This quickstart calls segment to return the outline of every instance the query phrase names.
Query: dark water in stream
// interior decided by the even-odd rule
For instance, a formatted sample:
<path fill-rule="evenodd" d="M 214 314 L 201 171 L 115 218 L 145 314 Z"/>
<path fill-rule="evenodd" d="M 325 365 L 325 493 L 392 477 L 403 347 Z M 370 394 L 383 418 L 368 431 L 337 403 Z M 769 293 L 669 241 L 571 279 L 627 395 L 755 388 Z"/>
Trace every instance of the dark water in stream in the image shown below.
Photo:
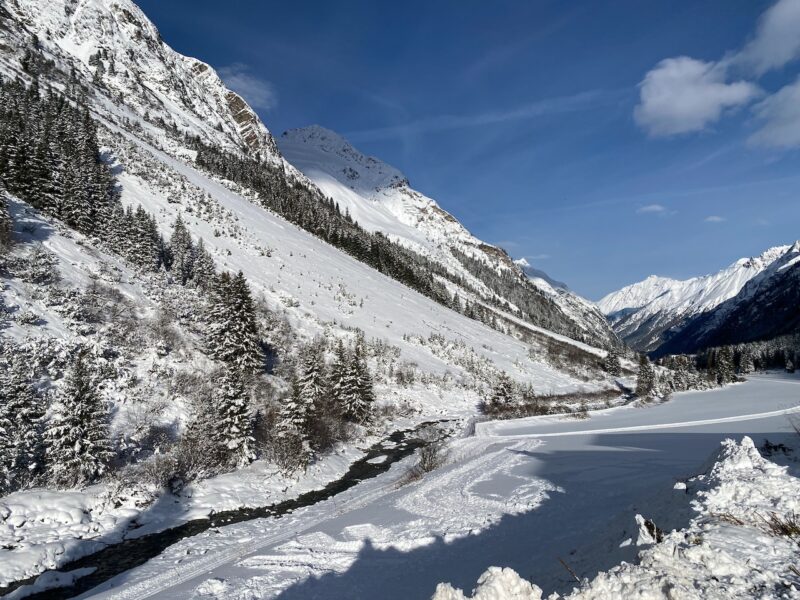
<path fill-rule="evenodd" d="M 240 509 L 212 514 L 209 518 L 190 521 L 173 528 L 110 545 L 99 551 L 64 565 L 56 572 L 63 573 L 80 569 L 93 568 L 93 572 L 82 577 L 69 586 L 60 587 L 26 596 L 34 600 L 64 600 L 83 593 L 126 571 L 141 565 L 161 553 L 170 546 L 185 538 L 197 535 L 213 528 L 259 518 L 272 517 L 278 518 L 299 508 L 310 506 L 348 490 L 362 481 L 375 477 L 387 471 L 391 465 L 410 455 L 417 449 L 431 442 L 420 437 L 420 432 L 436 423 L 428 422 L 411 429 L 394 432 L 386 439 L 372 446 L 363 458 L 353 463 L 347 472 L 339 479 L 331 482 L 321 489 L 307 492 L 293 499 L 262 507 Z M 22 586 L 32 584 L 41 574 L 29 579 L 15 582 L 6 587 L 0 587 L 0 596 L 8 594 Z M 386 460 L 375 464 L 368 461 L 380 456 L 387 456 Z"/>

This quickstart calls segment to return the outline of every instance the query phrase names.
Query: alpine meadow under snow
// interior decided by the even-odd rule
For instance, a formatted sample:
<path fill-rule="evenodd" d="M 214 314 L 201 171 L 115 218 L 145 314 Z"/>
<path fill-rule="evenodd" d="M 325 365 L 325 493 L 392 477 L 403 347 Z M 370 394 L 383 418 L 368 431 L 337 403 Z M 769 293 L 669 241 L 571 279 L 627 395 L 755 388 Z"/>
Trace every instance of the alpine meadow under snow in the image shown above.
<path fill-rule="evenodd" d="M 476 237 L 392 166 L 362 153 L 339 134 L 315 125 L 273 136 L 244 98 L 229 89 L 209 64 L 174 52 L 133 0 L 0 0 L 0 595 L 10 598 L 396 598 L 475 599 L 800 597 L 796 415 L 800 410 L 800 381 L 794 371 L 800 348 L 800 243 L 778 247 L 712 275 L 684 281 L 653 277 L 609 295 L 595 306 L 537 268 Z"/>

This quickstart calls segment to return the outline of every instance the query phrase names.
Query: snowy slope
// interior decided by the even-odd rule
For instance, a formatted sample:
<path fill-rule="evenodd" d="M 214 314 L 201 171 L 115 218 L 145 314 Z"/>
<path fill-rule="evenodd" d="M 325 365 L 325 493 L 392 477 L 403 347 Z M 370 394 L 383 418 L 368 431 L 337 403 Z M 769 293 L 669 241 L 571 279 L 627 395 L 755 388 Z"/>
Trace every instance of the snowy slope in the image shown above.
<path fill-rule="evenodd" d="M 558 333 L 577 334 L 586 341 L 602 344 L 612 342 L 613 336 L 595 306 L 568 291 L 565 286 L 538 272 L 526 271 L 527 262 L 514 261 L 500 248 L 486 243 L 472 235 L 455 217 L 444 210 L 432 199 L 413 189 L 408 180 L 400 171 L 376 158 L 364 155 L 338 134 L 317 125 L 285 132 L 277 141 L 285 158 L 319 187 L 325 195 L 333 199 L 361 225 L 368 230 L 381 232 L 391 239 L 435 260 L 463 278 L 482 294 L 491 294 L 484 281 L 469 271 L 452 252 L 456 250 L 481 262 L 496 272 L 508 271 L 518 276 L 525 274 L 536 288 L 526 292 L 521 282 L 520 293 L 539 295 L 542 303 L 553 307 L 563 325 Z M 461 291 L 467 298 L 471 294 Z"/>
<path fill-rule="evenodd" d="M 662 277 L 652 276 L 643 281 L 623 288 L 606 296 L 597 303 L 602 312 L 608 317 L 617 333 L 631 346 L 641 351 L 653 351 L 695 316 L 712 310 L 724 302 L 736 296 L 749 281 L 764 271 L 790 250 L 790 246 L 780 246 L 769 249 L 757 257 L 740 259 L 728 267 L 716 273 L 681 281 Z"/>
<path fill-rule="evenodd" d="M 124 166 L 119 178 L 125 204 L 141 205 L 158 218 L 165 236 L 178 213 L 188 220 L 192 235 L 205 239 L 220 267 L 243 271 L 260 292 L 263 288 L 273 303 L 289 312 L 306 331 L 320 333 L 334 321 L 339 328 L 359 327 L 368 335 L 406 346 L 403 357 L 437 373 L 452 372 L 452 364 L 431 357 L 431 350 L 403 340 L 404 333 L 427 339 L 432 333 L 445 332 L 447 340 L 469 343 L 470 351 L 481 355 L 497 369 L 520 371 L 515 365 L 530 363 L 527 345 L 441 307 L 255 205 L 250 198 L 235 194 L 181 161 L 140 141 L 143 137 L 174 155 L 185 157 L 165 133 L 174 127 L 223 148 L 256 151 L 265 159 L 282 164 L 290 180 L 306 179 L 282 158 L 266 128 L 243 102 L 233 97 L 215 73 L 203 63 L 175 52 L 162 41 L 157 29 L 130 0 L 37 0 L 31 1 L 3 0 L 0 15 L 0 37 L 6 44 L 0 56 L 0 71 L 9 77 L 24 74 L 21 68 L 35 32 L 40 52 L 51 65 L 39 65 L 41 85 L 66 86 L 65 75 L 74 69 L 75 78 L 94 94 L 87 97 L 93 109 L 111 128 L 128 133 L 122 145 L 148 147 L 144 153 L 125 159 L 125 150 L 112 139 L 107 140 Z M 520 378 L 556 389 L 573 382 L 544 364 L 546 375 L 538 366 Z M 154 187 L 149 178 L 166 168 L 174 174 L 171 189 Z M 470 236 L 450 215 L 448 234 Z M 435 203 L 409 190 L 418 206 L 435 207 Z M 196 198 L 207 198 L 212 208 L 201 215 Z M 398 175 L 380 171 L 374 186 Z M 144 173 L 142 163 L 149 163 L 150 173 Z M 128 175 L 138 169 L 139 177 Z"/>
<path fill-rule="evenodd" d="M 149 122 L 199 136 L 208 143 L 217 144 L 229 149 L 259 154 L 265 160 L 278 160 L 278 153 L 273 138 L 254 112 L 241 97 L 226 88 L 214 70 L 206 63 L 177 53 L 164 43 L 155 27 L 131 0 L 2 0 L 0 6 L 6 13 L 6 19 L 0 12 L 0 22 L 12 26 L 6 34 L 9 38 L 23 26 L 26 34 L 14 44 L 7 44 L 0 57 L 7 65 L 24 55 L 24 48 L 16 47 L 20 42 L 29 43 L 31 34 L 37 35 L 39 46 L 57 60 L 68 63 L 84 81 L 92 81 L 101 93 Z"/>

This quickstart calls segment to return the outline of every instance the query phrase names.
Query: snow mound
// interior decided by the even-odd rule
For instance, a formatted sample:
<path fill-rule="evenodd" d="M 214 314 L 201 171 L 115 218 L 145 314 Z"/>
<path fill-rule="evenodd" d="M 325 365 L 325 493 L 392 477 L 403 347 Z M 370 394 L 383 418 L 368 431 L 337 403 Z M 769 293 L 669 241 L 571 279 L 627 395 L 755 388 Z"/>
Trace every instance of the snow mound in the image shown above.
<path fill-rule="evenodd" d="M 530 583 L 519 576 L 513 569 L 495 567 L 491 567 L 482 574 L 478 581 L 478 585 L 469 598 L 473 600 L 541 600 L 543 591 L 537 586 Z M 432 600 L 468 600 L 461 590 L 453 588 L 450 584 L 443 583 L 438 585 Z"/>
<path fill-rule="evenodd" d="M 800 576 L 796 574 L 797 538 L 777 535 L 767 524 L 770 519 L 792 519 L 800 509 L 800 479 L 789 475 L 786 468 L 778 466 L 762 458 L 751 439 L 745 436 L 739 443 L 728 438 L 708 463 L 703 473 L 687 482 L 687 493 L 693 494 L 692 506 L 696 515 L 685 529 L 666 534 L 659 543 L 651 537 L 647 548 L 639 554 L 638 564 L 623 563 L 591 580 L 584 580 L 580 588 L 565 596 L 564 600 L 583 600 L 632 599 L 643 600 L 699 598 L 706 600 L 729 600 L 733 598 L 800 598 Z M 492 567 L 481 576 L 473 598 L 501 599 L 540 598 L 534 587 L 511 570 Z M 465 595 L 448 584 L 439 584 L 433 600 L 461 600 Z M 563 597 L 554 592 L 548 600 L 556 600 Z"/>

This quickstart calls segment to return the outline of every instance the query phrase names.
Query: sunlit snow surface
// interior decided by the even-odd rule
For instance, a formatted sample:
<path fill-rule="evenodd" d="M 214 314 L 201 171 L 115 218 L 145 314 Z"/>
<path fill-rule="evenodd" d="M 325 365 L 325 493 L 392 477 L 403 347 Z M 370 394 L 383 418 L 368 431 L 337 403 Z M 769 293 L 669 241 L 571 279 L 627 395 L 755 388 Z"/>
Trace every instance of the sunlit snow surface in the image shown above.
<path fill-rule="evenodd" d="M 261 520 L 233 526 L 182 541 L 151 562 L 110 582 L 98 598 L 273 598 L 429 598 L 441 580 L 470 591 L 488 565 L 509 566 L 547 591 L 569 591 L 575 582 L 558 561 L 559 556 L 581 575 L 590 577 L 638 554 L 636 513 L 655 518 L 664 530 L 686 527 L 693 514 L 686 491 L 674 488 L 676 481 L 702 473 L 704 459 L 717 450 L 722 439 L 750 434 L 757 444 L 787 437 L 790 427 L 786 414 L 800 409 L 800 379 L 773 375 L 753 377 L 749 382 L 720 390 L 685 393 L 660 406 L 606 410 L 585 421 L 538 418 L 478 426 L 478 436 L 453 441 L 448 465 L 418 481 L 397 487 L 407 464 L 396 464 L 387 474 L 358 486 L 339 497 L 277 520 Z"/>

